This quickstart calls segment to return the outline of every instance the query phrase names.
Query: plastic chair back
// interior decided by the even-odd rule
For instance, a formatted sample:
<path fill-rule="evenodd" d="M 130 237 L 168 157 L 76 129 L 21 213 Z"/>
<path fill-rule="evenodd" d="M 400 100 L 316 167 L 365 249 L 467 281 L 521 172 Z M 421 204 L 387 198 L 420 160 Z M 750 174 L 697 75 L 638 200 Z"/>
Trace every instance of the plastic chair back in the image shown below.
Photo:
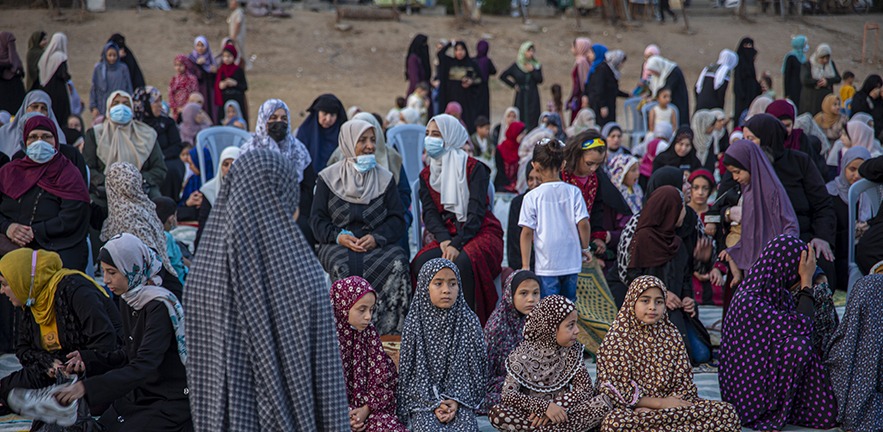
<path fill-rule="evenodd" d="M 414 239 L 414 243 L 416 246 L 415 253 L 422 249 L 422 238 L 421 234 L 422 222 L 422 207 L 419 194 L 420 183 L 420 179 L 416 178 L 411 183 L 411 205 L 413 216 L 413 220 L 411 229 Z"/>
<path fill-rule="evenodd" d="M 203 186 L 209 179 L 205 179 L 206 167 L 206 162 L 204 159 L 204 149 L 208 148 L 211 158 L 211 164 L 217 164 L 221 153 L 226 148 L 232 146 L 240 147 L 245 143 L 252 139 L 252 134 L 239 128 L 224 126 L 215 126 L 203 130 L 198 133 L 196 141 L 196 146 L 201 179 Z"/>
<path fill-rule="evenodd" d="M 874 216 L 880 207 L 881 202 L 880 183 L 875 183 L 865 179 L 861 179 L 855 183 L 850 187 L 848 195 L 849 219 L 849 229 L 848 233 L 855 233 L 858 207 L 858 202 L 860 197 L 870 200 L 869 204 Z M 857 280 L 863 276 L 855 261 L 855 242 L 850 240 L 848 251 L 849 282 L 847 289 L 848 295 Z"/>
<path fill-rule="evenodd" d="M 399 125 L 392 128 L 387 131 L 387 142 L 389 146 L 397 150 L 402 157 L 404 169 L 409 180 L 417 179 L 423 168 L 422 156 L 424 147 L 425 127 L 420 125 Z"/>

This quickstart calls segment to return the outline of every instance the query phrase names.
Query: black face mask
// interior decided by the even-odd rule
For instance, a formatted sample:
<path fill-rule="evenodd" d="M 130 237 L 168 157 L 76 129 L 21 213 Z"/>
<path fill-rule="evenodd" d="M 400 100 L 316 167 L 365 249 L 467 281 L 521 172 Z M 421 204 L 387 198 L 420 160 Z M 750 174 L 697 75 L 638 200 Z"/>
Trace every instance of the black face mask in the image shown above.
<path fill-rule="evenodd" d="M 268 134 L 271 138 L 277 142 L 282 142 L 286 137 L 288 133 L 288 124 L 285 122 L 279 121 L 267 123 Z"/>

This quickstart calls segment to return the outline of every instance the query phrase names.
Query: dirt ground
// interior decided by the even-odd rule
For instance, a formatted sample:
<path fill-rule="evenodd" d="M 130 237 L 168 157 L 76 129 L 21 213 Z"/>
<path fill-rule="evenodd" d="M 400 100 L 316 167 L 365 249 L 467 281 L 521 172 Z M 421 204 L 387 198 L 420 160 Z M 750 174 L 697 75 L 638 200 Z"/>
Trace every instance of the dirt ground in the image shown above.
<path fill-rule="evenodd" d="M 539 33 L 524 32 L 519 18 L 485 17 L 483 23 L 457 30 L 452 17 L 402 16 L 400 22 L 349 21 L 353 28 L 347 32 L 336 31 L 334 13 L 295 11 L 293 19 L 248 17 L 246 51 L 256 56 L 253 69 L 247 74 L 249 88 L 248 95 L 252 123 L 261 102 L 271 97 L 284 99 L 294 112 L 303 112 L 317 95 L 331 91 L 347 105 L 385 114 L 407 87 L 403 77 L 404 57 L 410 41 L 416 33 L 426 33 L 432 42 L 439 38 L 464 39 L 472 49 L 481 37 L 490 40 L 490 55 L 501 72 L 514 61 L 519 45 L 526 40 L 534 41 L 546 78 L 541 90 L 544 105 L 550 98 L 550 86 L 558 82 L 569 95 L 572 60 L 570 45 L 575 36 L 586 35 L 596 42 L 627 51 L 629 59 L 623 68 L 621 88 L 630 93 L 640 72 L 642 50 L 648 43 L 658 43 L 664 56 L 678 62 L 691 84 L 705 65 L 715 61 L 721 48 L 735 49 L 740 37 L 751 35 L 759 52 L 756 69 L 772 71 L 777 92 L 782 95 L 780 68 L 783 56 L 790 48 L 790 36 L 805 33 L 813 50 L 818 43 L 830 43 L 838 70 L 853 70 L 859 79 L 881 69 L 880 64 L 860 65 L 863 23 L 881 21 L 880 15 L 811 17 L 784 22 L 769 16 L 756 18 L 754 24 L 737 20 L 726 10 L 707 10 L 689 20 L 695 35 L 681 33 L 682 24 L 644 22 L 642 26 L 626 30 L 605 24 L 596 16 L 583 20 L 583 32 L 576 31 L 574 18 L 549 18 L 533 20 L 542 28 Z M 226 11 L 219 10 L 210 23 L 191 11 L 115 10 L 90 15 L 84 20 L 52 20 L 46 10 L 13 10 L 0 10 L 0 29 L 16 34 L 18 51 L 24 60 L 29 35 L 36 30 L 67 33 L 69 40 L 69 67 L 76 87 L 85 100 L 89 94 L 91 74 L 104 42 L 112 33 L 122 32 L 136 55 L 148 83 L 166 92 L 176 54 L 190 52 L 194 36 L 206 35 L 217 55 L 218 45 L 227 32 Z M 496 78 L 491 80 L 492 122 L 496 122 L 515 94 Z M 292 123 L 300 124 L 296 115 Z"/>

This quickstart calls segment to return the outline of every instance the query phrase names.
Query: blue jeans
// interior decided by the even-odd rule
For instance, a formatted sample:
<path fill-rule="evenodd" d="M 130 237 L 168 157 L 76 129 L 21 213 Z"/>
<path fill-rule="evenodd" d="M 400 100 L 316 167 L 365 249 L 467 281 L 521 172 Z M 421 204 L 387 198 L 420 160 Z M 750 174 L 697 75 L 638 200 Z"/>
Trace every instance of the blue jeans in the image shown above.
<path fill-rule="evenodd" d="M 567 298 L 573 302 L 576 302 L 576 289 L 578 277 L 578 274 L 570 274 L 572 275 L 552 276 L 538 276 L 540 281 L 541 291 L 541 299 L 552 295 L 561 295 Z"/>
<path fill-rule="evenodd" d="M 688 323 L 686 326 L 687 337 L 686 338 L 691 350 L 692 356 L 693 363 L 706 363 L 711 360 L 712 354 L 709 348 L 700 338 L 697 331 L 693 326 Z"/>

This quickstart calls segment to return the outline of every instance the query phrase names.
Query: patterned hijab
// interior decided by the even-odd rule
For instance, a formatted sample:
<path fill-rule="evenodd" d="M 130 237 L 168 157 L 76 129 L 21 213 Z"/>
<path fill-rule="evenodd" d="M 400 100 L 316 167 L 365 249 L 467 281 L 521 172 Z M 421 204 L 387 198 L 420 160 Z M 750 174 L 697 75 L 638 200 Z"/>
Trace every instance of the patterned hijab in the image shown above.
<path fill-rule="evenodd" d="M 384 194 L 393 178 L 392 173 L 382 166 L 376 166 L 364 173 L 357 170 L 355 164 L 357 158 L 356 149 L 358 141 L 365 132 L 374 127 L 366 121 L 355 119 L 343 124 L 340 131 L 338 147 L 341 151 L 343 158 L 322 170 L 319 175 L 333 193 L 346 202 L 357 204 L 367 204 Z"/>
<path fill-rule="evenodd" d="M 291 186 L 297 183 L 296 167 L 279 153 L 268 150 L 254 150 L 243 155 L 231 166 L 206 224 L 197 256 L 188 279 L 184 305 L 188 313 L 187 338 L 190 353 L 186 370 L 195 430 L 227 430 L 246 431 L 269 430 L 348 430 L 349 424 L 345 386 L 328 287 L 323 270 L 292 216 L 298 207 L 300 188 Z M 278 288 L 297 280 L 298 290 Z"/>
<path fill-rule="evenodd" d="M 157 132 L 150 126 L 133 118 L 128 124 L 118 124 L 114 122 L 107 116 L 103 122 L 93 128 L 97 141 L 97 154 L 99 158 L 105 165 L 105 175 L 111 165 L 117 162 L 124 162 L 132 164 L 140 169 L 148 159 L 157 141 Z M 113 91 L 106 100 L 106 113 L 110 110 L 113 99 L 118 95 L 128 98 L 134 112 L 136 112 L 135 105 L 131 95 L 122 91 Z"/>
<path fill-rule="evenodd" d="M 620 192 L 631 210 L 633 215 L 637 215 L 641 211 L 644 193 L 641 187 L 637 182 L 630 188 L 623 183 L 626 175 L 632 167 L 640 162 L 636 157 L 626 154 L 615 155 L 611 160 L 609 164 L 611 180 Z"/>
<path fill-rule="evenodd" d="M 860 279 L 850 293 L 845 312 L 827 350 L 826 364 L 829 370 L 833 388 L 839 405 L 839 414 L 838 419 L 844 430 L 879 430 L 881 426 L 880 422 L 883 417 L 883 405 L 880 404 L 879 395 L 883 365 L 883 335 L 880 331 L 883 326 L 883 317 L 879 312 L 883 306 L 883 298 L 880 294 L 883 289 L 883 275 L 873 274 Z"/>
<path fill-rule="evenodd" d="M 332 283 L 330 294 L 336 324 L 337 334 L 350 408 L 357 408 L 369 404 L 375 404 L 385 402 L 376 400 L 377 389 L 382 388 L 394 394 L 396 389 L 397 373 L 394 364 L 383 348 L 378 332 L 372 323 L 360 333 L 349 324 L 349 312 L 355 303 L 369 293 L 377 293 L 365 279 L 358 276 L 351 276 Z"/>
<path fill-rule="evenodd" d="M 503 297 L 496 307 L 485 325 L 484 334 L 488 349 L 488 360 L 492 369 L 492 379 L 497 378 L 498 366 L 503 366 L 510 353 L 523 339 L 523 333 L 526 316 L 516 309 L 514 303 L 514 294 L 520 285 L 527 280 L 534 280 L 539 283 L 538 277 L 532 272 L 528 270 L 517 270 L 507 277 L 503 291 Z"/>
<path fill-rule="evenodd" d="M 266 149 L 278 152 L 295 163 L 296 169 L 296 182 L 300 183 L 303 177 L 303 172 L 311 162 L 311 157 L 305 145 L 297 138 L 291 134 L 290 124 L 291 118 L 289 109 L 286 103 L 279 99 L 269 99 L 260 106 L 254 134 L 252 139 L 241 147 L 242 154 L 258 149 Z M 271 115 L 280 108 L 284 110 L 289 120 L 288 132 L 285 139 L 281 142 L 277 142 L 269 136 L 267 124 Z"/>
<path fill-rule="evenodd" d="M 138 312 L 151 301 L 158 300 L 167 308 L 175 335 L 178 351 L 182 364 L 186 364 L 187 358 L 187 349 L 185 340 L 183 308 L 175 295 L 161 286 L 162 280 L 159 274 L 162 264 L 156 253 L 134 235 L 127 233 L 123 233 L 115 236 L 106 243 L 102 249 L 108 254 L 111 261 L 106 263 L 113 266 L 126 276 L 128 284 L 128 291 L 120 296 L 128 305 Z"/>
<path fill-rule="evenodd" d="M 460 271 L 453 262 L 442 258 L 437 258 L 427 262 L 420 270 L 416 290 L 402 332 L 399 385 L 397 395 L 397 415 L 405 421 L 415 412 L 433 410 L 443 399 L 452 399 L 461 404 L 461 408 L 477 409 L 486 394 L 487 350 L 478 318 L 466 304 L 462 289 L 458 290 L 457 299 L 450 309 L 437 308 L 431 301 L 429 295 L 430 283 L 437 273 L 444 268 L 454 270 L 460 287 Z"/>
<path fill-rule="evenodd" d="M 441 204 L 445 210 L 455 214 L 458 222 L 462 223 L 466 221 L 470 196 L 466 172 L 467 161 L 469 157 L 462 148 L 469 139 L 467 130 L 458 119 L 448 114 L 441 114 L 430 119 L 430 123 L 435 122 L 441 134 L 444 144 L 445 152 L 437 158 L 429 158 L 429 167 L 430 171 L 429 184 L 434 190 L 439 192 Z"/>
<path fill-rule="evenodd" d="M 548 393 L 557 392 L 568 384 L 583 365 L 582 360 L 583 345 L 576 343 L 568 348 L 558 344 L 556 338 L 559 325 L 575 310 L 575 305 L 565 297 L 558 295 L 552 295 L 541 300 L 526 319 L 524 329 L 524 340 L 509 356 L 506 363 L 507 372 L 521 385 L 533 391 Z"/>
<path fill-rule="evenodd" d="M 172 266 L 167 253 L 165 232 L 156 212 L 156 206 L 147 196 L 142 187 L 143 180 L 140 172 L 134 165 L 124 162 L 117 162 L 107 168 L 105 181 L 107 193 L 108 216 L 101 231 L 100 239 L 106 241 L 122 233 L 129 233 L 134 235 L 159 254 L 163 265 L 167 271 L 173 275 L 178 275 Z"/>
<path fill-rule="evenodd" d="M 670 320 L 664 305 L 663 316 L 657 323 L 650 325 L 644 323 L 637 318 L 635 307 L 641 295 L 651 288 L 660 288 L 664 299 L 668 290 L 661 280 L 653 276 L 639 276 L 630 285 L 623 304 L 613 324 L 605 337 L 598 354 L 598 384 L 601 392 L 607 394 L 616 408 L 633 407 L 643 397 L 666 397 L 675 395 L 687 401 L 698 401 L 697 387 L 693 382 L 692 369 L 681 334 Z"/>

